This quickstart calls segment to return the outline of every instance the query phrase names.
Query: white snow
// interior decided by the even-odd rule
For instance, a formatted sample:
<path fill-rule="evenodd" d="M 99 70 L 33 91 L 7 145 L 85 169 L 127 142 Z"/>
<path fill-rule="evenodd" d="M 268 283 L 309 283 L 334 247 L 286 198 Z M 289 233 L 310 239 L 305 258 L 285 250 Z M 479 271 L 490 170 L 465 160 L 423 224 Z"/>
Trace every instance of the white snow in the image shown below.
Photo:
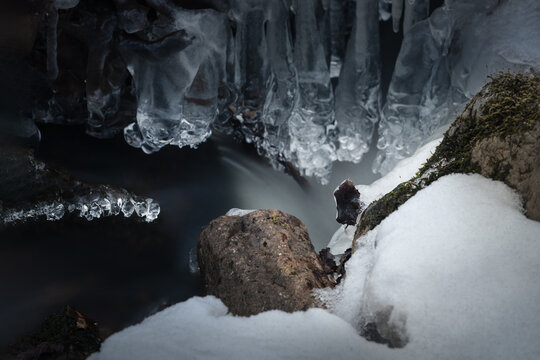
<path fill-rule="evenodd" d="M 322 297 L 329 299 L 332 311 L 358 327 L 365 321 L 370 321 L 376 312 L 392 309 L 389 325 L 396 326 L 409 337 L 410 343 L 399 351 L 398 359 L 540 359 L 540 284 L 540 223 L 526 218 L 523 214 L 519 197 L 505 185 L 476 175 L 457 174 L 444 177 L 419 192 L 373 230 L 358 240 L 358 250 L 346 265 L 347 275 L 342 285 L 333 291 L 325 291 Z"/>
<path fill-rule="evenodd" d="M 370 185 L 360 185 L 356 186 L 361 195 L 360 200 L 366 204 L 368 204 L 380 198 L 392 190 L 398 185 L 414 176 L 420 168 L 431 156 L 442 140 L 442 137 L 428 143 L 420 148 L 410 157 L 402 160 L 387 174 L 383 177 L 377 180 Z"/>
<path fill-rule="evenodd" d="M 368 185 L 357 185 L 356 187 L 360 193 L 360 201 L 367 205 L 380 198 L 403 182 L 408 180 L 414 176 L 419 169 L 433 153 L 442 140 L 442 137 L 426 144 L 417 150 L 412 157 L 401 160 L 395 167 L 395 168 L 383 177 Z M 343 225 L 335 232 L 328 246 L 333 254 L 341 254 L 351 246 L 355 231 L 355 227 L 347 227 Z"/>
<path fill-rule="evenodd" d="M 248 209 L 230 208 L 225 215 L 228 216 L 244 216 L 256 210 L 252 209 Z"/>
<path fill-rule="evenodd" d="M 523 215 L 519 197 L 504 184 L 475 175 L 457 175 L 445 176 L 419 192 L 364 237 L 347 265 L 347 278 L 335 289 L 322 292 L 330 310 L 315 309 L 290 314 L 272 310 L 249 318 L 229 315 L 225 306 L 215 297 L 195 298 L 175 305 L 106 339 L 101 352 L 91 356 L 90 360 L 139 359 L 390 359 L 402 360 L 411 359 L 539 359 L 540 351 L 540 223 L 528 219 Z M 353 326 L 358 327 L 376 311 L 391 309 L 390 326 L 397 326 L 410 340 L 403 349 L 390 349 L 383 345 L 367 342 L 356 333 Z"/>
<path fill-rule="evenodd" d="M 110 337 L 102 346 L 101 352 L 91 356 L 88 360 L 139 360 L 204 359 L 317 359 L 321 358 L 334 359 L 362 359 L 360 351 L 365 348 L 377 351 L 378 345 L 369 343 L 357 335 L 354 329 L 344 320 L 321 309 L 316 309 L 290 314 L 279 311 L 271 311 L 247 318 L 228 315 L 227 309 L 219 299 L 211 296 L 202 298 L 195 297 L 164 310 L 148 318 L 138 325 L 130 327 Z"/>

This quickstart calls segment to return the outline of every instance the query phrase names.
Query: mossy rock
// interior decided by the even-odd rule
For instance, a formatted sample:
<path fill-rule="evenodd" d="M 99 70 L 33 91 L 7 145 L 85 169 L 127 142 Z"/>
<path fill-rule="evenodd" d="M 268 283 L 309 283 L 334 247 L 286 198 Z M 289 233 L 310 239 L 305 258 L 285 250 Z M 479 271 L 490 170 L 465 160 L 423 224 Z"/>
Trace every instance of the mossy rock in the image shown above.
<path fill-rule="evenodd" d="M 455 173 L 477 173 L 492 179 L 502 181 L 517 190 L 523 199 L 527 216 L 540 222 L 540 76 L 536 74 L 529 75 L 521 74 L 501 73 L 493 77 L 471 101 L 445 134 L 442 141 L 433 154 L 413 178 L 399 185 L 392 191 L 368 206 L 362 215 L 355 234 L 353 246 L 357 239 L 372 229 L 420 190 L 426 187 L 443 176 Z"/>

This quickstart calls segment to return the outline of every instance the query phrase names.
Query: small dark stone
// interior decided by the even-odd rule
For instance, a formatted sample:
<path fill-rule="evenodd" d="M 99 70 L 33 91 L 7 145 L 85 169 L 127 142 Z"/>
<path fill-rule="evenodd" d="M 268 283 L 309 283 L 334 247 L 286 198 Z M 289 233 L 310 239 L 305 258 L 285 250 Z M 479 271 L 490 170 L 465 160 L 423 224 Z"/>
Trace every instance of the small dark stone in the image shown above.
<path fill-rule="evenodd" d="M 334 274 L 337 270 L 337 266 L 335 260 L 335 256 L 330 252 L 330 248 L 325 248 L 321 250 L 320 249 L 319 256 L 322 261 L 324 268 L 325 273 L 330 274 Z"/>
<path fill-rule="evenodd" d="M 364 325 L 361 333 L 364 338 L 369 341 L 375 342 L 381 344 L 385 344 L 390 346 L 390 341 L 381 336 L 381 335 L 378 330 L 376 323 L 372 322 L 369 322 Z"/>
<path fill-rule="evenodd" d="M 353 183 L 349 178 L 341 183 L 334 193 L 337 210 L 337 216 L 336 221 L 341 224 L 350 225 L 355 225 L 358 217 L 361 211 L 362 205 L 360 201 L 360 193 L 355 187 Z"/>
<path fill-rule="evenodd" d="M 345 276 L 346 272 L 345 268 L 345 264 L 351 257 L 352 253 L 352 249 L 348 248 L 345 252 L 340 258 L 339 261 L 339 265 L 337 265 L 336 272 L 338 274 L 337 283 L 339 284 L 342 278 Z"/>

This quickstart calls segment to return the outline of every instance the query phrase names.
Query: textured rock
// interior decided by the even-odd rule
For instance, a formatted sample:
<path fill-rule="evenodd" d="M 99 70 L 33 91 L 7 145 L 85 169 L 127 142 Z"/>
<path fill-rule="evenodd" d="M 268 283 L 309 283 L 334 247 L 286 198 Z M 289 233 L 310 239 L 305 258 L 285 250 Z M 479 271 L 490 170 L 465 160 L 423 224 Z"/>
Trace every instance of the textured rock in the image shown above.
<path fill-rule="evenodd" d="M 399 185 L 391 192 L 369 205 L 362 215 L 355 236 L 355 240 L 376 226 L 385 218 L 416 193 L 444 175 L 455 173 L 477 173 L 492 179 L 502 181 L 516 190 L 522 196 L 527 217 L 540 222 L 540 75 L 511 74 L 505 73 L 492 78 L 477 95 L 473 98 L 464 111 L 451 126 L 433 155 L 412 179 Z"/>
<path fill-rule="evenodd" d="M 304 224 L 297 218 L 277 210 L 258 210 L 243 216 L 222 216 L 212 221 L 201 233 L 198 245 L 198 258 L 202 279 L 207 292 L 220 298 L 229 308 L 231 312 L 238 315 L 247 316 L 274 309 L 291 312 L 320 306 L 310 292 L 315 288 L 322 288 L 334 285 L 325 275 L 322 262 L 315 252 Z"/>
<path fill-rule="evenodd" d="M 515 189 L 521 196 L 524 203 L 524 207 L 526 215 L 533 220 L 540 221 L 540 124 L 537 124 L 533 130 L 527 132 L 515 134 L 502 139 L 496 136 L 480 141 L 475 145 L 471 153 L 473 162 L 479 165 L 481 174 L 485 176 L 503 181 Z"/>
<path fill-rule="evenodd" d="M 350 179 L 343 181 L 334 192 L 334 197 L 336 202 L 337 212 L 336 221 L 341 224 L 350 225 L 356 225 L 357 220 L 363 206 L 363 205 L 360 201 L 360 194 Z"/>

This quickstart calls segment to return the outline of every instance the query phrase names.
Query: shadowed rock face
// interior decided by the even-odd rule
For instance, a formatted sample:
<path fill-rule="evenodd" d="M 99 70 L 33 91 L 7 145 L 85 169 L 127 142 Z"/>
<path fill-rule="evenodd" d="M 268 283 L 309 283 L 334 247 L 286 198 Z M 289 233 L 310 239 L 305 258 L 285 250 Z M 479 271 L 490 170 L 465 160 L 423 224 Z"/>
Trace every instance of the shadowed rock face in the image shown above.
<path fill-rule="evenodd" d="M 207 293 L 219 297 L 233 314 L 247 316 L 274 309 L 292 312 L 320 306 L 311 294 L 312 289 L 334 285 L 325 275 L 322 262 L 314 250 L 305 225 L 297 218 L 277 210 L 258 210 L 243 216 L 222 216 L 212 221 L 201 233 L 198 245 L 198 259 L 202 278 Z"/>

